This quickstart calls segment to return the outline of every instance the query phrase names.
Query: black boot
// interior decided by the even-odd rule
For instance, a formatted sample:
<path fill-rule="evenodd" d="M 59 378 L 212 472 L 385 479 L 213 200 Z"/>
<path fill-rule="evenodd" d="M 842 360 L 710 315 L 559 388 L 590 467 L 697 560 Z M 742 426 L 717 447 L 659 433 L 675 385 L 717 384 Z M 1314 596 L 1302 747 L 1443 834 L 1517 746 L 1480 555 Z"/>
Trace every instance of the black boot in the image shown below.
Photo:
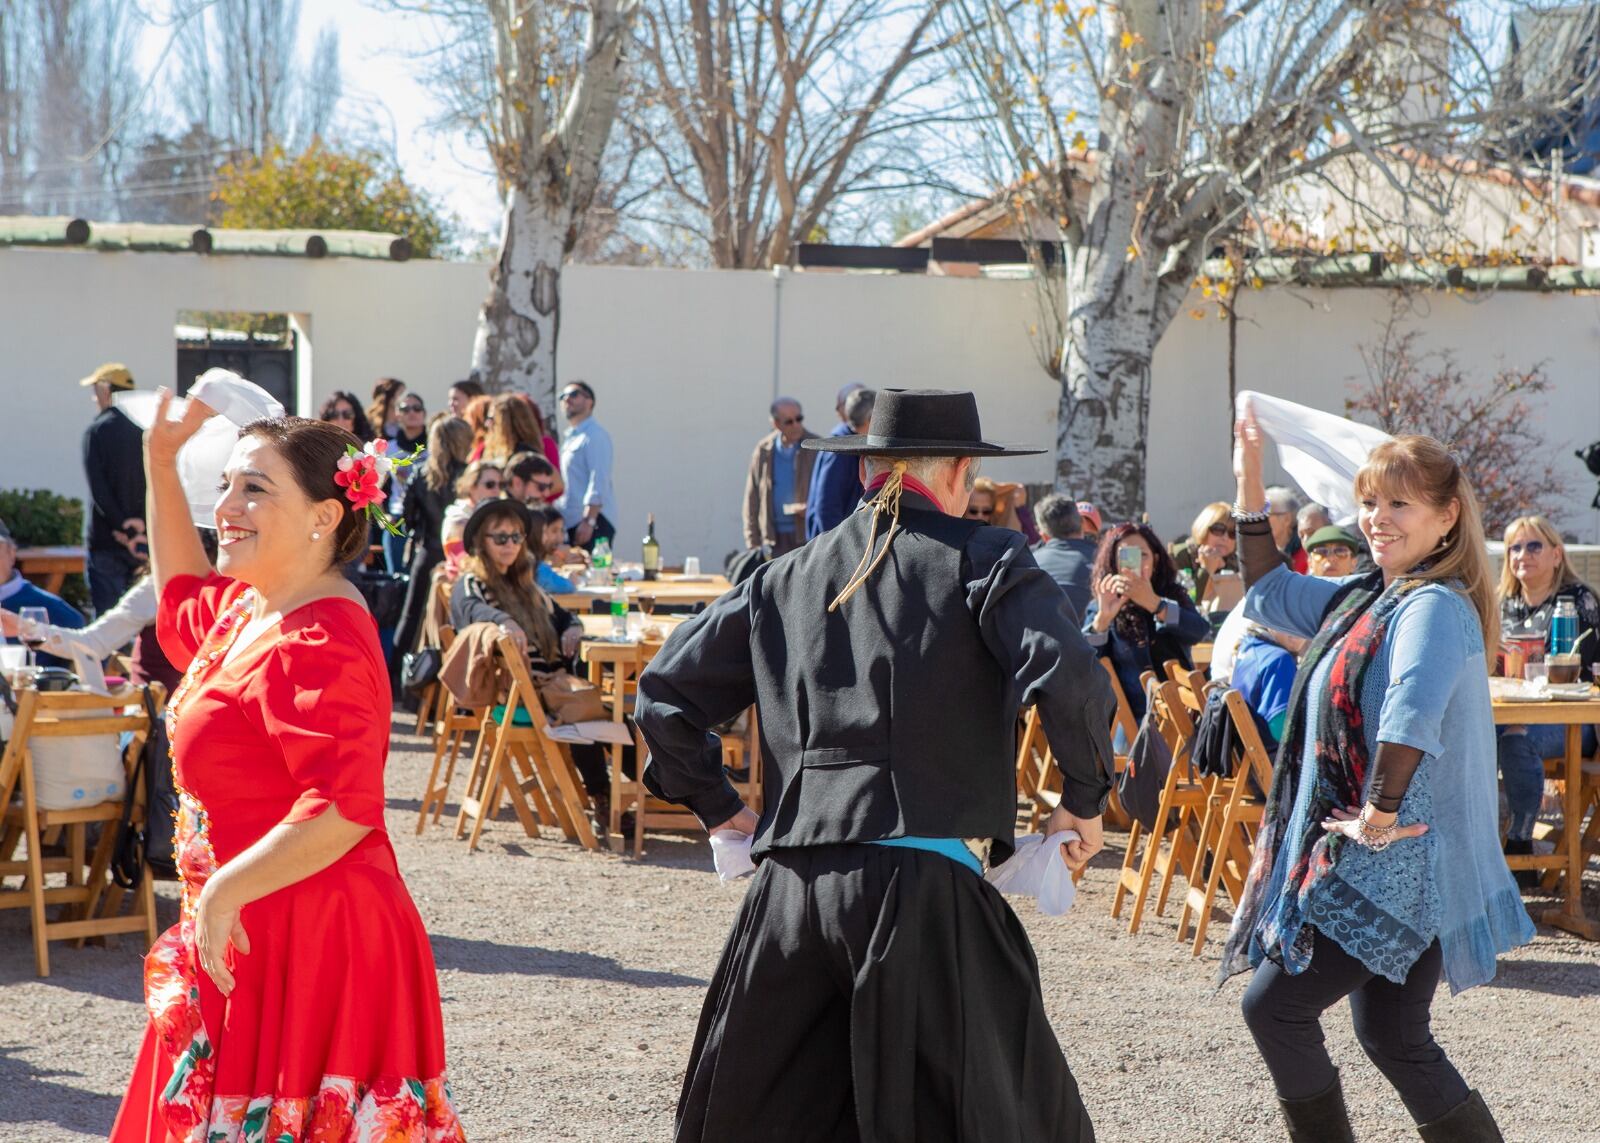
<path fill-rule="evenodd" d="M 1515 839 L 1507 837 L 1504 842 L 1503 851 L 1506 856 L 1521 855 L 1530 855 L 1534 852 L 1532 839 Z M 1529 869 L 1513 870 L 1514 880 L 1521 889 L 1538 887 L 1541 875 L 1540 871 Z"/>
<path fill-rule="evenodd" d="M 1279 1096 L 1279 1105 L 1288 1127 L 1290 1143 L 1354 1143 L 1354 1134 L 1350 1125 L 1340 1082 L 1337 1075 L 1332 1085 L 1318 1095 L 1300 1099 L 1285 1099 Z"/>
<path fill-rule="evenodd" d="M 1502 1134 L 1478 1091 L 1472 1090 L 1465 1101 L 1437 1120 L 1417 1126 L 1419 1134 L 1426 1143 L 1504 1143 Z"/>

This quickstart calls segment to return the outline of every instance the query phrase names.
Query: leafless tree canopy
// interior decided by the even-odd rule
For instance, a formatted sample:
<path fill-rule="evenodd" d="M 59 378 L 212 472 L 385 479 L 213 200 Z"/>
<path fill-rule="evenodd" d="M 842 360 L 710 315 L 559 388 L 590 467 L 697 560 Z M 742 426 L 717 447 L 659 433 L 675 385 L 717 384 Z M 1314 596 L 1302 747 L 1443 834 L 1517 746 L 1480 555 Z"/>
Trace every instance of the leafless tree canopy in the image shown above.
<path fill-rule="evenodd" d="M 1499 84 L 1496 63 L 1507 14 L 1491 5 L 1462 6 L 1441 0 L 1156 0 L 1092 3 L 951 0 L 966 77 L 989 105 L 1012 188 L 1062 244 L 1058 368 L 1064 386 L 1059 423 L 1057 482 L 1132 513 L 1142 506 L 1150 356 L 1211 253 L 1231 243 L 1244 253 L 1315 241 L 1332 249 L 1366 246 L 1399 257 L 1436 257 L 1457 247 L 1455 203 L 1476 159 L 1532 115 L 1564 115 L 1592 98 L 1593 77 L 1527 72 L 1515 93 Z"/>
<path fill-rule="evenodd" d="M 691 235 L 718 267 L 758 268 L 785 262 L 795 242 L 833 236 L 834 225 L 865 192 L 894 194 L 928 179 L 935 125 L 961 119 L 957 90 L 940 80 L 946 43 L 937 26 L 946 0 L 644 0 L 638 30 L 639 62 L 628 125 L 663 193 L 645 198 L 640 213 Z"/>

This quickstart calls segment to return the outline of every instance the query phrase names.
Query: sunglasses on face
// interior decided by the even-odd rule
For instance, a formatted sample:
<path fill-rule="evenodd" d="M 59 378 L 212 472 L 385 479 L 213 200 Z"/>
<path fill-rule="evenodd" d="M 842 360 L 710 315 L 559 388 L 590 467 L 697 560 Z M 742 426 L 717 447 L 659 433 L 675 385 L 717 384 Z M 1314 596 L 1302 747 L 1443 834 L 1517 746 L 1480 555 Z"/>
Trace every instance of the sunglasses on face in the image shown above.
<path fill-rule="evenodd" d="M 1322 545 L 1310 550 L 1310 555 L 1324 559 L 1347 558 L 1353 557 L 1353 553 L 1347 548 L 1342 545 Z"/>
<path fill-rule="evenodd" d="M 966 513 L 966 518 L 992 518 L 994 514 L 994 508 L 969 508 Z"/>
<path fill-rule="evenodd" d="M 495 532 L 486 534 L 486 539 L 498 545 L 519 545 L 525 540 L 525 534 L 521 532 Z"/>
<path fill-rule="evenodd" d="M 1508 546 L 1507 551 L 1512 555 L 1517 555 L 1524 552 L 1535 556 L 1541 554 L 1545 547 L 1544 542 L 1537 540 L 1516 543 Z"/>
<path fill-rule="evenodd" d="M 545 479 L 547 480 L 535 480 L 530 483 L 536 492 L 547 493 L 553 489 L 553 480 Z"/>
<path fill-rule="evenodd" d="M 1233 529 L 1226 524 L 1219 522 L 1211 525 L 1208 529 L 1208 535 L 1219 537 L 1229 536 L 1233 534 Z"/>
<path fill-rule="evenodd" d="M 501 481 L 494 478 L 489 478 L 479 482 L 479 487 L 486 490 L 493 491 L 499 490 L 502 486 Z"/>
<path fill-rule="evenodd" d="M 403 404 L 399 406 L 399 411 L 406 414 L 413 413 L 423 413 L 426 409 L 421 403 L 414 404 Z"/>
<path fill-rule="evenodd" d="M 575 400 L 586 395 L 582 391 L 574 390 L 561 393 L 560 401 L 566 401 Z"/>
<path fill-rule="evenodd" d="M 786 427 L 803 424 L 803 415 L 798 415 L 794 417 L 779 419 L 776 423 L 781 427 Z"/>
<path fill-rule="evenodd" d="M 346 409 L 334 409 L 329 416 L 329 420 L 346 421 L 354 421 L 354 412 Z"/>

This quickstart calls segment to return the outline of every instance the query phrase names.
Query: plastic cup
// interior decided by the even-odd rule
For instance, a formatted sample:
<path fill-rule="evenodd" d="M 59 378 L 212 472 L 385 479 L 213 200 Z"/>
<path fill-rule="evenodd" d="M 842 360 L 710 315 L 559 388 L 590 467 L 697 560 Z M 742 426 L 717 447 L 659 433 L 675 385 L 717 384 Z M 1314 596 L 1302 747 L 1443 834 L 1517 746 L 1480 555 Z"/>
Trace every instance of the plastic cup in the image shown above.
<path fill-rule="evenodd" d="M 700 559 L 695 556 L 690 556 L 685 558 L 684 569 L 685 576 L 698 576 L 701 572 Z"/>

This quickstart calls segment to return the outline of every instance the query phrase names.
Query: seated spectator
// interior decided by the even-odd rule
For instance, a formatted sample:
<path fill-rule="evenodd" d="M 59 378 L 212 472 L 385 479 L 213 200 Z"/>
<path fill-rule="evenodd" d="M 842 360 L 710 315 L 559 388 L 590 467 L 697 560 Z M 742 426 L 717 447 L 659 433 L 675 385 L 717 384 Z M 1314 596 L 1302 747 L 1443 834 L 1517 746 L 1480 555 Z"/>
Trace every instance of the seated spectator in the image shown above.
<path fill-rule="evenodd" d="M 1359 570 L 1358 563 L 1362 545 L 1350 532 L 1333 525 L 1327 525 L 1309 536 L 1303 544 L 1308 558 L 1308 570 L 1310 575 L 1321 578 L 1340 578 L 1356 574 Z"/>
<path fill-rule="evenodd" d="M 1600 655 L 1600 601 L 1593 590 L 1578 578 L 1569 563 L 1559 531 L 1543 516 L 1525 516 L 1512 521 L 1504 533 L 1505 559 L 1499 586 L 1503 634 L 1547 636 L 1557 601 L 1570 600 L 1577 610 L 1583 678 L 1592 681 L 1591 662 Z M 1531 854 L 1532 834 L 1543 798 L 1545 775 L 1542 760 L 1564 754 L 1566 727 L 1510 725 L 1499 728 L 1498 760 L 1510 817 L 1504 849 L 1507 854 Z M 1583 748 L 1586 755 L 1596 752 L 1595 727 L 1584 727 Z M 1537 882 L 1537 874 L 1518 870 L 1519 883 L 1525 885 Z"/>
<path fill-rule="evenodd" d="M 530 510 L 507 499 L 493 499 L 479 505 L 467 521 L 464 534 L 466 556 L 450 597 L 450 624 L 458 631 L 473 623 L 486 622 L 500 626 L 527 655 L 531 672 L 547 673 L 571 669 L 584 632 L 579 618 L 553 602 L 536 584 L 536 559 L 527 541 L 536 525 Z M 598 804 L 609 797 L 609 776 L 604 752 L 599 746 L 571 746 L 573 760 L 592 799 Z"/>
<path fill-rule="evenodd" d="M 1103 523 L 1101 513 L 1095 505 L 1087 501 L 1077 501 L 1077 508 L 1083 521 L 1085 539 L 1099 540 L 1103 527 Z"/>
<path fill-rule="evenodd" d="M 319 413 L 319 420 L 335 424 L 350 431 L 364 444 L 375 439 L 371 426 L 363 409 L 355 395 L 349 392 L 335 390 L 324 402 Z"/>
<path fill-rule="evenodd" d="M 1068 496 L 1051 493 L 1037 504 L 1036 517 L 1043 540 L 1034 550 L 1035 561 L 1062 587 L 1074 609 L 1074 617 L 1081 621 L 1093 596 L 1091 577 L 1098 544 L 1084 536 L 1084 522 L 1075 502 Z"/>
<path fill-rule="evenodd" d="M 579 558 L 585 555 L 580 549 L 567 549 L 564 516 L 559 509 L 547 505 L 530 507 L 531 528 L 528 542 L 530 550 L 537 560 L 536 579 L 539 586 L 548 593 L 567 594 L 577 590 L 576 585 L 567 577 L 556 571 L 552 565 L 552 559 L 561 557 L 564 553 L 575 552 Z M 582 562 L 582 560 L 572 561 L 570 556 L 566 562 Z"/>
<path fill-rule="evenodd" d="M 1170 550 L 1177 571 L 1189 570 L 1195 579 L 1194 600 L 1203 606 L 1215 596 L 1213 578 L 1222 572 L 1239 573 L 1231 505 L 1223 502 L 1215 502 L 1206 506 L 1193 521 L 1189 535 Z M 1229 600 L 1223 611 L 1231 609 L 1235 601 Z"/>
<path fill-rule="evenodd" d="M 457 498 L 444 512 L 441 531 L 442 546 L 446 562 L 451 566 L 452 578 L 458 571 L 465 552 L 464 532 L 467 521 L 474 509 L 485 501 L 500 497 L 503 488 L 502 471 L 498 463 L 479 459 L 468 464 L 453 484 Z"/>
<path fill-rule="evenodd" d="M 1101 540 L 1092 575 L 1095 594 L 1086 611 L 1083 626 L 1087 640 L 1111 661 L 1136 719 L 1142 720 L 1147 705 L 1140 683 L 1141 673 L 1149 669 L 1165 679 L 1164 662 L 1175 659 L 1190 670 L 1193 664 L 1190 648 L 1209 637 L 1213 629 L 1178 581 L 1171 557 L 1148 525 L 1125 523 L 1112 528 Z"/>
<path fill-rule="evenodd" d="M 541 413 L 527 393 L 515 392 L 502 394 L 492 398 L 486 426 L 484 455 L 504 460 L 524 451 L 542 456 L 553 465 L 559 467 L 559 447 L 547 430 Z"/>
<path fill-rule="evenodd" d="M 1266 489 L 1270 525 L 1275 543 L 1287 564 L 1297 573 L 1303 574 L 1307 573 L 1307 558 L 1301 546 L 1296 530 L 1298 513 L 1300 506 L 1299 498 L 1293 490 L 1284 486 L 1274 486 Z"/>
<path fill-rule="evenodd" d="M 506 492 L 510 498 L 531 507 L 541 507 L 551 502 L 562 491 L 558 466 L 545 457 L 530 451 L 522 451 L 510 456 L 505 465 Z"/>
<path fill-rule="evenodd" d="M 15 613 L 26 607 L 43 608 L 48 614 L 51 626 L 67 628 L 83 628 L 86 623 L 85 617 L 74 607 L 58 596 L 34 585 L 24 578 L 16 566 L 18 546 L 4 523 L 0 520 L 0 611 Z M 70 663 L 41 651 L 36 658 L 41 665 L 70 667 Z M 8 641 L 17 634 L 16 619 L 6 618 L 4 633 Z"/>
<path fill-rule="evenodd" d="M 977 477 L 970 498 L 965 518 L 981 520 L 985 523 L 1019 532 L 1028 537 L 1031 544 L 1039 539 L 1030 514 L 1025 522 L 1022 513 L 1026 512 L 1026 490 L 1021 484 L 997 482 L 987 477 Z"/>
<path fill-rule="evenodd" d="M 1232 664 L 1230 687 L 1239 691 L 1250 709 L 1269 755 L 1275 755 L 1282 736 L 1297 667 L 1297 656 L 1304 647 L 1305 640 L 1251 623 L 1239 643 Z"/>
<path fill-rule="evenodd" d="M 1334 523 L 1326 508 L 1319 504 L 1312 503 L 1305 505 L 1298 510 L 1296 517 L 1296 528 L 1302 550 L 1308 547 L 1310 537 L 1322 529 Z"/>

